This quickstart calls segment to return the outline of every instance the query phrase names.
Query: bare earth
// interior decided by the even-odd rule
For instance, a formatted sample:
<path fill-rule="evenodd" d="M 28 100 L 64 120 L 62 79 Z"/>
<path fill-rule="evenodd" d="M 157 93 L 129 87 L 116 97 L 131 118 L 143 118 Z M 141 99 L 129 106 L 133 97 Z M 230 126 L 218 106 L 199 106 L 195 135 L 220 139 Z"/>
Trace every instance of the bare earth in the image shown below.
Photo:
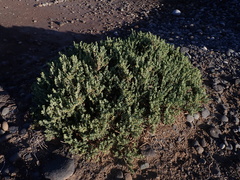
<path fill-rule="evenodd" d="M 44 67 L 46 67 L 46 62 L 57 56 L 60 51 L 78 41 L 91 42 L 101 40 L 108 36 L 123 37 L 129 34 L 132 29 L 144 29 L 146 24 L 150 21 L 165 19 L 160 12 L 171 14 L 178 2 L 184 7 L 184 0 L 179 1 L 135 0 L 52 0 L 0 0 L 0 88 L 0 100 L 5 101 L 0 103 L 0 112 L 6 107 L 12 108 L 12 113 L 0 116 L 0 122 L 7 118 L 9 126 L 18 127 L 18 131 L 5 141 L 0 140 L 0 176 L 4 179 L 44 179 L 42 172 L 44 164 L 48 162 L 48 157 L 55 153 L 74 158 L 76 169 L 74 173 L 68 180 L 109 179 L 164 179 L 240 179 L 240 157 L 239 148 L 234 151 L 221 151 L 218 141 L 211 137 L 208 130 L 211 125 L 209 120 L 215 112 L 215 108 L 205 104 L 212 114 L 207 118 L 201 117 L 192 124 L 186 123 L 186 114 L 176 118 L 176 123 L 172 125 L 159 125 L 158 131 L 154 134 L 147 133 L 142 139 L 139 149 L 145 157 L 143 160 L 135 162 L 134 172 L 130 172 L 121 162 L 110 157 L 103 157 L 101 162 L 89 162 L 68 153 L 68 146 L 58 142 L 44 142 L 41 131 L 35 131 L 30 128 L 32 121 L 29 115 L 29 110 L 31 103 L 31 85 Z M 239 108 L 239 84 L 235 83 L 229 90 L 221 94 L 222 102 L 233 102 L 232 107 Z M 209 82 L 206 78 L 208 73 L 203 71 L 206 64 L 201 65 L 210 98 L 215 92 L 209 87 Z M 201 143 L 203 138 L 207 144 L 201 144 L 205 152 L 199 152 L 194 143 L 197 139 Z M 221 129 L 223 134 L 227 134 L 231 131 L 230 124 Z M 16 160 L 11 160 L 15 152 L 22 152 L 21 157 Z M 4 171 L 7 167 L 16 168 L 5 176 Z M 234 139 L 239 143 L 239 131 Z M 26 133 L 21 134 L 21 129 L 27 129 Z M 233 93 L 235 100 L 229 100 Z M 143 168 L 144 164 L 149 167 Z M 209 51 L 208 55 L 214 52 Z M 217 103 L 212 100 L 212 104 Z M 30 158 L 25 157 L 30 154 Z"/>

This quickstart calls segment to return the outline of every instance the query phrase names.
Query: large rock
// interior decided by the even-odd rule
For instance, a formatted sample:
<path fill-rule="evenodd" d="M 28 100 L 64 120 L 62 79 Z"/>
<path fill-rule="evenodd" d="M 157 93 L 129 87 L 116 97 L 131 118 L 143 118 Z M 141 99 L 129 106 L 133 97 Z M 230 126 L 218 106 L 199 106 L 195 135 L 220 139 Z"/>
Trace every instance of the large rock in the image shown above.
<path fill-rule="evenodd" d="M 75 168 L 74 161 L 75 160 L 71 159 L 58 155 L 53 155 L 50 160 L 43 165 L 43 171 L 45 178 L 52 180 L 64 180 L 68 178 L 73 175 Z"/>

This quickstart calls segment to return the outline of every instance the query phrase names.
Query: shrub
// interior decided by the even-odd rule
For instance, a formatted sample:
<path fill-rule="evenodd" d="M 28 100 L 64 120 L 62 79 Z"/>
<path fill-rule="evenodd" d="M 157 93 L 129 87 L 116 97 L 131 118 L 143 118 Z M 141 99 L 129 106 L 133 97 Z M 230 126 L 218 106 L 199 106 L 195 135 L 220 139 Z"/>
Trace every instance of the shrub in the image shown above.
<path fill-rule="evenodd" d="M 160 122 L 169 123 L 174 122 L 174 118 L 179 112 L 184 111 L 191 113 L 195 112 L 206 99 L 206 95 L 202 84 L 201 75 L 198 69 L 194 68 L 185 56 L 181 54 L 179 50 L 166 43 L 158 37 L 149 33 L 133 32 L 127 39 L 115 39 L 109 38 L 104 41 L 89 44 L 81 42 L 75 45 L 64 54 L 60 54 L 59 59 L 49 63 L 49 69 L 41 74 L 33 88 L 34 102 L 36 106 L 33 111 L 33 115 L 36 120 L 37 124 L 44 127 L 46 136 L 48 140 L 55 137 L 63 138 L 64 142 L 69 144 L 73 152 L 91 157 L 99 154 L 106 155 L 110 154 L 118 158 L 125 160 L 125 162 L 130 163 L 132 157 L 138 155 L 137 148 L 139 140 L 145 130 L 154 130 Z"/>

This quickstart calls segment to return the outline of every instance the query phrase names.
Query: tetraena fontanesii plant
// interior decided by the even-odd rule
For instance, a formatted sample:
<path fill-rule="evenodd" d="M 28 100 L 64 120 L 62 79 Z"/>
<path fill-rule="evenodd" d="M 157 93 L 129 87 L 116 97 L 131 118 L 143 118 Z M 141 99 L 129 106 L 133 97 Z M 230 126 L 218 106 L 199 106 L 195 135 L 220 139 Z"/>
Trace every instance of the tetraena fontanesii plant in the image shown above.
<path fill-rule="evenodd" d="M 64 142 L 70 145 L 72 151 L 79 154 L 94 157 L 100 153 L 103 155 L 112 155 L 115 157 L 123 159 L 126 163 L 130 163 L 133 157 L 138 155 L 137 149 L 139 140 L 141 136 L 146 129 L 154 130 L 160 122 L 166 123 L 173 123 L 176 116 L 182 111 L 190 113 L 198 111 L 202 103 L 206 102 L 206 94 L 202 84 L 200 71 L 192 66 L 187 57 L 180 53 L 179 48 L 175 49 L 173 45 L 168 44 L 163 40 L 151 33 L 133 32 L 127 39 L 113 38 L 107 38 L 107 40 L 89 44 L 81 42 L 76 44 L 64 54 L 60 54 L 59 59 L 49 63 L 49 69 L 41 74 L 33 88 L 34 102 L 36 106 L 33 111 L 33 116 L 36 120 L 37 124 L 44 127 L 46 136 L 49 140 L 55 137 L 62 138 Z"/>

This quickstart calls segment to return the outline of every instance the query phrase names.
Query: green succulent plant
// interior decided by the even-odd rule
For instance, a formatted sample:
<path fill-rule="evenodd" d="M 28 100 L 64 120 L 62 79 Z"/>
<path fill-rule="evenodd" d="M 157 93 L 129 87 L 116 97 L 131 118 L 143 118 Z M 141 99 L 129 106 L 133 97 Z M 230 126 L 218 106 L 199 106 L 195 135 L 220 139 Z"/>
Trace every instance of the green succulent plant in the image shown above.
<path fill-rule="evenodd" d="M 91 157 L 95 157 L 100 153 L 103 155 L 110 155 L 125 160 L 126 164 L 130 164 L 133 158 L 139 155 L 138 151 L 139 139 L 146 129 L 154 131 L 160 122 L 167 124 L 173 123 L 176 116 L 182 111 L 190 113 L 196 112 L 207 99 L 202 83 L 200 71 L 189 62 L 188 58 L 172 45 L 168 44 L 157 36 L 150 33 L 137 32 L 133 32 L 130 36 L 124 39 L 118 38 L 108 38 L 103 41 L 88 44 L 83 42 L 77 43 L 64 54 L 60 54 L 59 58 L 49 63 L 48 69 L 42 73 L 33 86 L 33 97 L 36 107 L 34 107 L 32 113 L 37 125 L 44 127 L 47 139 L 49 140 L 55 137 L 61 138 L 66 143 L 70 145 L 72 151 L 81 155 Z"/>

